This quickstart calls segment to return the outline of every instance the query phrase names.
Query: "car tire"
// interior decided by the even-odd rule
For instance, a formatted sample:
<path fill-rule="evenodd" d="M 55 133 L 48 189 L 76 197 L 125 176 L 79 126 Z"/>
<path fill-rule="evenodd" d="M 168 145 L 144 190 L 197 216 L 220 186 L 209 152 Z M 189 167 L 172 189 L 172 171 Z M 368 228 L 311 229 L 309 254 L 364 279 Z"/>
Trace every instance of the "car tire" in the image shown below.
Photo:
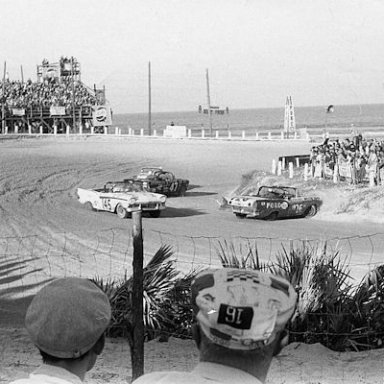
<path fill-rule="evenodd" d="M 315 216 L 317 212 L 317 206 L 313 204 L 314 205 L 312 205 L 307 209 L 305 213 L 305 217 L 308 218 Z"/>
<path fill-rule="evenodd" d="M 246 216 L 246 214 L 240 213 L 235 213 L 236 217 L 240 219 L 244 219 Z"/>
<path fill-rule="evenodd" d="M 160 217 L 161 213 L 161 211 L 159 210 L 155 211 L 150 211 L 149 213 L 150 217 L 155 218 L 156 218 Z"/>
<path fill-rule="evenodd" d="M 278 216 L 278 212 L 272 212 L 272 213 L 264 219 L 267 221 L 272 221 L 276 220 Z"/>
<path fill-rule="evenodd" d="M 84 206 L 87 210 L 91 211 L 95 211 L 95 210 L 91 202 L 89 201 L 85 203 Z"/>
<path fill-rule="evenodd" d="M 180 191 L 179 195 L 183 197 L 186 195 L 187 188 L 185 188 L 187 187 L 183 185 L 180 187 Z"/>
<path fill-rule="evenodd" d="M 128 217 L 128 213 L 126 209 L 120 204 L 119 203 L 116 207 L 116 213 L 119 218 L 124 219 Z"/>

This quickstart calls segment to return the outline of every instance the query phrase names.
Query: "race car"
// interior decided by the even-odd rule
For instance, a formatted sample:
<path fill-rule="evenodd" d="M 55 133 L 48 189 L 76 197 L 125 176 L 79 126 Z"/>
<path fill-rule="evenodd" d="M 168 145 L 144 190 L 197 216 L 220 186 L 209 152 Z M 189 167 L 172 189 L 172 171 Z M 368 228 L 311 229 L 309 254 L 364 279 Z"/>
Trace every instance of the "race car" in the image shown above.
<path fill-rule="evenodd" d="M 318 211 L 323 202 L 318 196 L 301 196 L 297 188 L 288 186 L 260 186 L 256 193 L 251 193 L 234 197 L 229 202 L 232 208 L 232 211 L 237 217 L 242 218 L 246 217 L 263 219 L 268 220 L 273 220 L 281 218 L 300 217 L 313 217 Z"/>
<path fill-rule="evenodd" d="M 121 182 L 107 182 L 102 189 L 89 189 L 77 188 L 77 195 L 79 202 L 83 204 L 90 210 L 115 212 L 119 218 L 125 218 L 129 216 L 132 211 L 140 210 L 147 213 L 152 217 L 159 217 L 161 213 L 165 208 L 165 203 L 167 198 L 165 195 L 149 192 L 143 189 L 141 183 L 128 179 Z"/>
<path fill-rule="evenodd" d="M 189 180 L 185 179 L 176 178 L 174 174 L 171 172 L 163 170 L 161 167 L 144 167 L 137 176 L 133 177 L 137 180 L 143 182 L 143 188 L 151 192 L 159 193 L 168 196 L 185 196 L 187 190 L 189 185 Z"/>

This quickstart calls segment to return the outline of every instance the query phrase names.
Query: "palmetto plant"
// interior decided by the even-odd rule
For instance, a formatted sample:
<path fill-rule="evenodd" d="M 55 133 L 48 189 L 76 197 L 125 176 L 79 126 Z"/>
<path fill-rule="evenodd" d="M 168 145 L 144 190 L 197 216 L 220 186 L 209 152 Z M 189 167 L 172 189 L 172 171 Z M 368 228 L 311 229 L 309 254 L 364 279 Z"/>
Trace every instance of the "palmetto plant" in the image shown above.
<path fill-rule="evenodd" d="M 195 274 L 192 270 L 188 275 L 182 275 L 175 268 L 175 261 L 172 257 L 173 252 L 170 246 L 163 245 L 155 254 L 143 270 L 143 319 L 147 338 L 151 338 L 160 332 L 167 332 L 174 335 L 184 335 L 190 331 L 190 324 L 192 317 L 191 307 L 187 304 L 190 300 L 190 281 Z M 133 281 L 132 277 L 127 277 L 118 281 L 104 281 L 98 277 L 94 279 L 95 283 L 106 292 L 110 300 L 112 309 L 112 318 L 108 333 L 112 336 L 125 336 L 131 343 L 134 320 L 134 306 L 132 302 L 132 287 Z"/>
<path fill-rule="evenodd" d="M 270 272 L 286 278 L 296 288 L 298 295 L 297 311 L 290 324 L 290 341 L 312 343 L 319 342 L 334 350 L 362 350 L 382 347 L 384 338 L 384 265 L 378 267 L 367 274 L 357 287 L 352 285 L 347 261 L 340 258 L 340 252 L 329 249 L 326 242 L 322 245 L 305 241 L 299 244 L 291 243 L 288 249 L 283 246 L 281 251 L 277 253 L 275 263 L 262 261 L 256 243 L 249 242 L 244 245 L 235 245 L 232 241 L 224 241 L 217 242 L 216 251 L 223 267 L 246 268 Z M 143 298 L 144 310 L 144 318 L 147 340 L 160 334 L 167 339 L 169 335 L 180 337 L 190 337 L 193 314 L 190 302 L 190 285 L 197 271 L 192 271 L 186 275 L 179 273 L 175 268 L 172 249 L 168 246 L 162 246 L 156 253 L 144 269 L 144 294 Z M 112 318 L 109 334 L 113 336 L 125 336 L 132 343 L 133 317 L 134 310 L 132 302 L 132 277 L 126 277 L 118 281 L 104 280 L 97 278 L 93 279 L 107 294 L 110 299 L 112 307 Z"/>
<path fill-rule="evenodd" d="M 369 273 L 357 287 L 353 286 L 347 261 L 341 258 L 339 252 L 329 249 L 326 242 L 321 246 L 317 243 L 305 242 L 295 246 L 291 243 L 289 249 L 282 247 L 282 251 L 277 253 L 275 263 L 266 263 L 260 260 L 257 244 L 248 243 L 241 247 L 236 247 L 233 243 L 224 241 L 217 246 L 217 253 L 223 267 L 248 268 L 266 271 L 279 275 L 290 281 L 297 291 L 298 295 L 297 311 L 290 325 L 291 341 L 298 341 L 310 343 L 319 342 L 332 349 L 340 351 L 353 349 L 357 350 L 377 348 L 383 345 L 384 335 L 384 322 L 382 321 L 384 312 L 384 266 L 379 267 Z"/>

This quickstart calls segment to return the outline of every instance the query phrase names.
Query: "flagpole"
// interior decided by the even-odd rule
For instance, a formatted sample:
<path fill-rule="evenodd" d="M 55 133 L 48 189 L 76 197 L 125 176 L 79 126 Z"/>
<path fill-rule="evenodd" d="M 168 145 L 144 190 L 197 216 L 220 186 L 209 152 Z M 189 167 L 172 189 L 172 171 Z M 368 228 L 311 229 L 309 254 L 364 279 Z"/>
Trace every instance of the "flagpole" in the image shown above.
<path fill-rule="evenodd" d="M 4 135 L 5 131 L 5 122 L 6 124 L 5 117 L 5 86 L 6 68 L 6 62 L 5 60 L 4 65 L 3 79 L 2 90 L 2 102 L 1 100 L 2 106 L 2 132 Z"/>
<path fill-rule="evenodd" d="M 148 135 L 151 136 L 152 134 L 152 129 L 151 124 L 152 126 L 151 117 L 151 76 L 151 62 L 149 62 L 148 65 Z"/>
<path fill-rule="evenodd" d="M 206 73 L 207 91 L 207 97 L 208 111 L 209 121 L 210 137 L 212 137 L 212 115 L 210 97 L 209 80 L 208 68 L 207 70 L 206 68 Z"/>

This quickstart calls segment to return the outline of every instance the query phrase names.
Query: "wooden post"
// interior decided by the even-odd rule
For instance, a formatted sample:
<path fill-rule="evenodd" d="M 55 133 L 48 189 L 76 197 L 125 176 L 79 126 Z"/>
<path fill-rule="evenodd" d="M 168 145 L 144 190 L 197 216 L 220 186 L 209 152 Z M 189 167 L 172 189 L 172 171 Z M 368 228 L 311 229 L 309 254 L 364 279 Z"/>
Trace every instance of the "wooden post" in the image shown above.
<path fill-rule="evenodd" d="M 141 211 L 134 211 L 132 214 L 133 228 L 132 226 L 133 246 L 133 259 L 132 264 L 133 268 L 132 303 L 134 309 L 133 314 L 133 342 L 131 346 L 132 381 L 144 374 L 144 334 L 143 311 L 143 249 L 142 226 L 142 220 Z"/>
<path fill-rule="evenodd" d="M 242 134 L 242 138 L 244 141 L 245 137 L 245 132 L 243 129 Z"/>
<path fill-rule="evenodd" d="M 276 161 L 274 158 L 272 161 L 272 174 L 276 174 Z"/>
<path fill-rule="evenodd" d="M 271 140 L 272 139 L 271 132 L 268 132 L 268 140 Z"/>
<path fill-rule="evenodd" d="M 280 176 L 281 176 L 282 172 L 282 162 L 280 161 L 278 161 L 277 171 L 277 175 Z"/>
<path fill-rule="evenodd" d="M 192 130 L 190 129 L 188 129 L 188 138 L 191 138 L 192 136 Z"/>
<path fill-rule="evenodd" d="M 307 181 L 308 180 L 308 176 L 309 168 L 308 163 L 305 163 L 304 168 L 304 181 Z"/>
<path fill-rule="evenodd" d="M 259 133 L 260 132 L 256 131 L 256 140 L 259 140 Z"/>
<path fill-rule="evenodd" d="M 282 170 L 285 170 L 286 165 L 286 161 L 285 157 L 282 157 Z"/>
<path fill-rule="evenodd" d="M 289 178 L 292 179 L 294 175 L 293 168 L 293 162 L 289 162 Z"/>
<path fill-rule="evenodd" d="M 205 131 L 203 128 L 201 132 L 201 137 L 204 138 L 205 138 Z"/>
<path fill-rule="evenodd" d="M 140 135 L 141 137 L 144 136 L 144 129 L 140 129 Z"/>
<path fill-rule="evenodd" d="M 300 161 L 299 157 L 296 157 L 296 167 L 299 168 L 300 166 Z"/>
<path fill-rule="evenodd" d="M 154 129 L 153 134 L 154 138 L 155 137 L 157 136 L 157 132 L 156 129 Z"/>
<path fill-rule="evenodd" d="M 216 135 L 216 139 L 220 138 L 219 137 L 219 132 L 217 129 L 215 135 Z"/>

